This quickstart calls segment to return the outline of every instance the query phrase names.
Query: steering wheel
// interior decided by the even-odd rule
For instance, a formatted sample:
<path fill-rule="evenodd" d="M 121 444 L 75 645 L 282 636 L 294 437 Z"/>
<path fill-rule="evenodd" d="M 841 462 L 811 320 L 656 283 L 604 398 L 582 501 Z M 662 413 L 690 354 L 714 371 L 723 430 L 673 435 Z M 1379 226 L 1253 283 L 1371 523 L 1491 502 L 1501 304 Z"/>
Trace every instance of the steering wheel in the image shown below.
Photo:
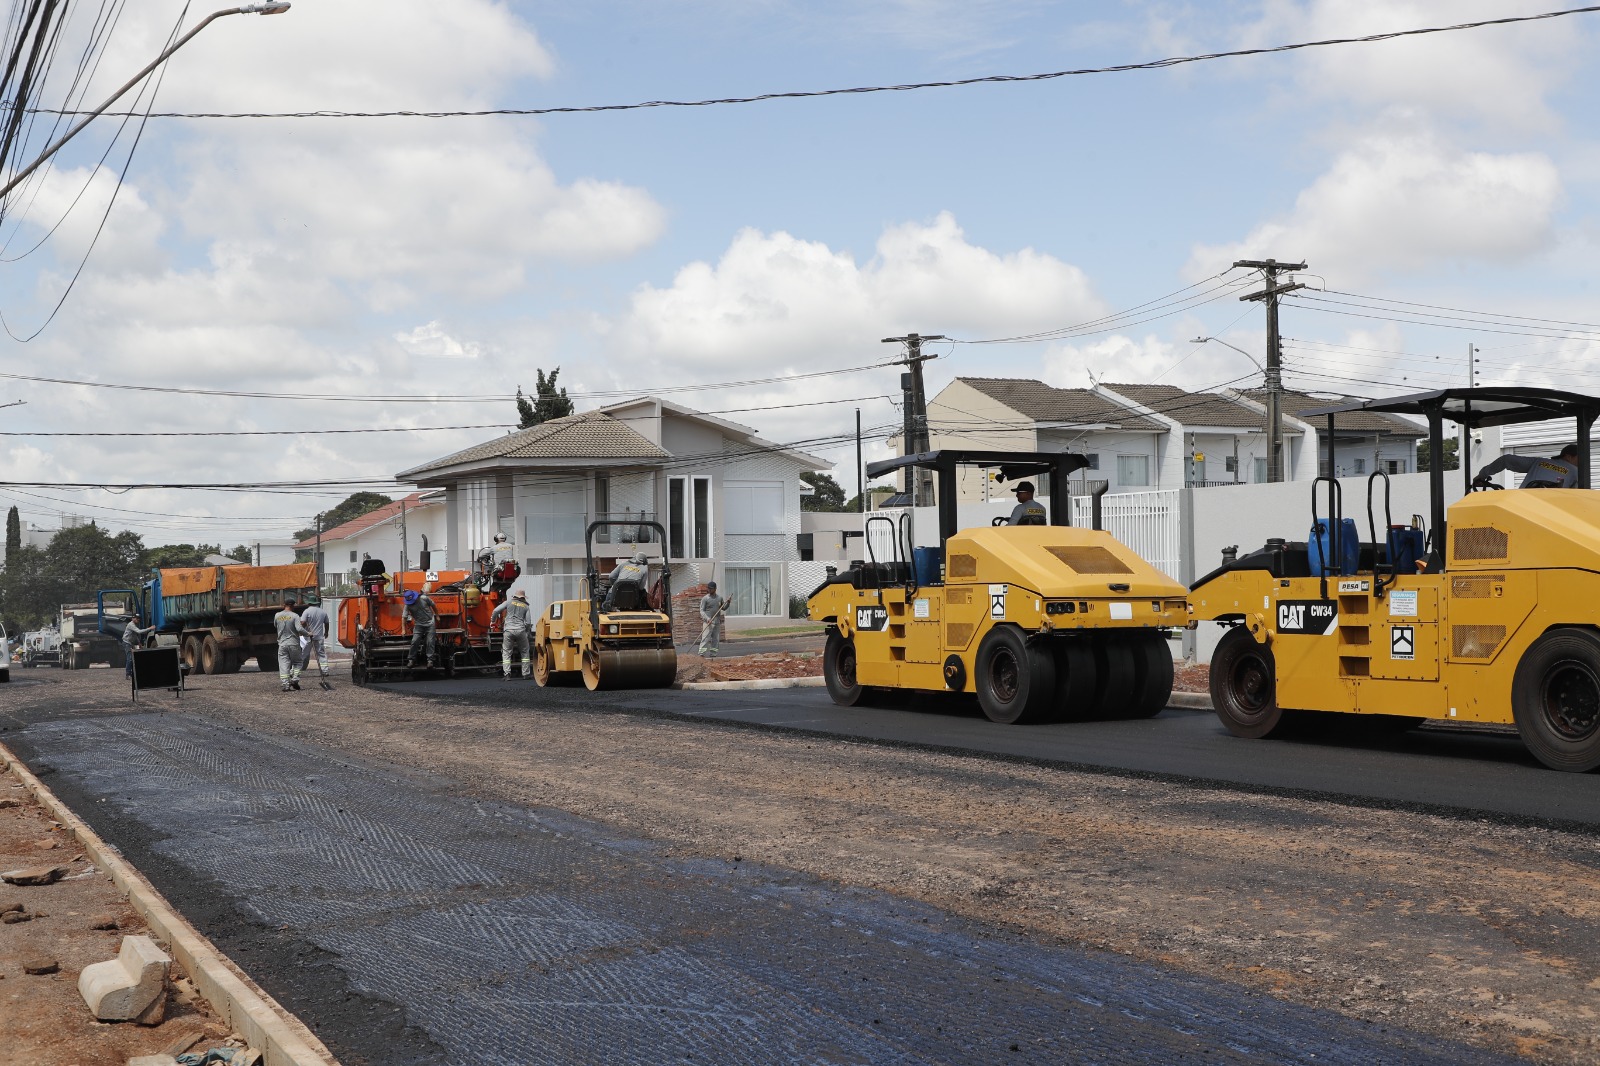
<path fill-rule="evenodd" d="M 996 527 L 1010 524 L 1009 523 L 1009 518 L 1005 516 L 997 516 L 992 520 L 991 525 Z"/>
<path fill-rule="evenodd" d="M 1475 480 L 1472 484 L 1473 491 L 1504 490 L 1505 486 L 1492 481 L 1486 482 L 1479 482 Z"/>

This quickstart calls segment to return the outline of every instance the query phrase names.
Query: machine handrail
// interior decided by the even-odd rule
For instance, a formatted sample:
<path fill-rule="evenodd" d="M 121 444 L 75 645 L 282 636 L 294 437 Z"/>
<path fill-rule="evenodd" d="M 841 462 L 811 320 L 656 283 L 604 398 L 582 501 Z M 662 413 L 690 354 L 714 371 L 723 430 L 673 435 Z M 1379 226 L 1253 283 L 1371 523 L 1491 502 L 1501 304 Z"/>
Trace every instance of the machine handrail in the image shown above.
<path fill-rule="evenodd" d="M 1342 573 L 1340 549 L 1340 528 L 1342 524 L 1342 487 L 1336 477 L 1329 475 L 1320 475 L 1312 480 L 1312 499 L 1313 535 L 1320 522 L 1317 506 L 1317 486 L 1322 483 L 1328 483 L 1329 519 L 1326 529 L 1328 534 L 1328 548 L 1322 561 L 1321 585 L 1320 590 L 1322 599 L 1327 599 L 1327 572 L 1330 568 L 1336 570 L 1336 576 Z"/>
<path fill-rule="evenodd" d="M 1369 534 L 1375 547 L 1374 566 L 1374 593 L 1380 599 L 1385 588 L 1395 583 L 1398 576 L 1396 561 L 1397 549 L 1394 542 L 1392 515 L 1391 484 L 1388 473 L 1380 468 L 1374 470 L 1367 481 L 1367 507 L 1369 523 Z M 1372 493 L 1374 481 L 1381 477 L 1383 482 L 1385 513 L 1385 539 L 1381 543 L 1384 549 L 1380 555 L 1375 549 L 1380 543 L 1376 535 Z M 1383 555 L 1387 555 L 1388 581 L 1383 580 L 1383 564 L 1380 560 Z"/>
<path fill-rule="evenodd" d="M 594 564 L 593 545 L 593 535 L 597 529 L 612 526 L 633 526 L 637 528 L 651 528 L 659 533 L 663 552 L 663 562 L 661 580 L 663 591 L 663 610 L 670 620 L 672 616 L 672 596 L 670 584 L 670 567 L 667 556 L 669 546 L 666 529 L 661 523 L 654 521 L 642 521 L 638 519 L 597 519 L 587 524 L 585 535 L 587 580 L 591 583 L 589 597 L 591 624 L 594 633 L 599 634 L 599 608 L 594 591 L 598 584 L 598 574 Z"/>
<path fill-rule="evenodd" d="M 871 525 L 875 522 L 882 522 L 890 526 L 890 542 L 894 556 L 898 557 L 900 545 L 894 519 L 886 515 L 872 514 L 866 518 L 863 529 L 863 533 L 869 564 L 868 572 L 873 583 L 872 587 L 877 591 L 880 604 L 882 599 L 882 584 L 878 574 L 878 563 L 870 534 Z M 897 562 L 898 558 L 892 558 L 890 562 Z"/>
<path fill-rule="evenodd" d="M 897 537 L 903 537 L 907 570 L 906 589 L 907 597 L 914 595 L 918 588 L 915 560 L 912 521 L 913 517 L 909 508 L 899 516 Z"/>

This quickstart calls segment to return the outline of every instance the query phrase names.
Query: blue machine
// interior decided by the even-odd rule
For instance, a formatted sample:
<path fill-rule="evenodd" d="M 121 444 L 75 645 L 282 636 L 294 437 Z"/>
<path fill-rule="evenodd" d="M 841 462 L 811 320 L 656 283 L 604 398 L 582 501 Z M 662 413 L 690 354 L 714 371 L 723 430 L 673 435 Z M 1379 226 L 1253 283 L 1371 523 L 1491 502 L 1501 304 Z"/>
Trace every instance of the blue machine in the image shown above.
<path fill-rule="evenodd" d="M 913 579 L 918 586 L 938 584 L 942 579 L 942 557 L 943 549 L 938 547 L 918 547 L 913 550 L 912 560 L 913 566 Z"/>
<path fill-rule="evenodd" d="M 1344 518 L 1340 521 L 1339 532 L 1338 557 L 1333 556 L 1329 526 L 1326 521 L 1319 521 L 1312 527 L 1308 541 L 1311 576 L 1319 577 L 1340 574 L 1353 574 L 1358 571 L 1360 554 L 1360 541 L 1354 518 Z"/>
<path fill-rule="evenodd" d="M 1391 525 L 1388 532 L 1388 549 L 1393 571 L 1396 575 L 1410 575 L 1416 573 L 1416 562 L 1425 557 L 1425 537 L 1422 530 L 1413 526 L 1403 525 Z"/>

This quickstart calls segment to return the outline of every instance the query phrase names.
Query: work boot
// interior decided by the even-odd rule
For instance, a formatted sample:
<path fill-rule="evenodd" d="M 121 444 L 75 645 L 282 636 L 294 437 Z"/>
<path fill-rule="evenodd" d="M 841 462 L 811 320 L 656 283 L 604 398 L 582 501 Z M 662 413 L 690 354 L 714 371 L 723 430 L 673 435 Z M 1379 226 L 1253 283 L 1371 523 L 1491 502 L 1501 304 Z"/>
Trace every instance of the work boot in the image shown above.
<path fill-rule="evenodd" d="M 290 689 L 296 691 L 300 691 L 301 687 L 298 680 L 296 679 L 290 681 Z"/>
<path fill-rule="evenodd" d="M 282 693 L 287 693 L 291 691 L 289 684 L 284 684 L 281 688 Z"/>
<path fill-rule="evenodd" d="M 508 672 L 503 674 L 502 679 L 504 681 L 509 681 L 512 679 L 512 675 Z"/>

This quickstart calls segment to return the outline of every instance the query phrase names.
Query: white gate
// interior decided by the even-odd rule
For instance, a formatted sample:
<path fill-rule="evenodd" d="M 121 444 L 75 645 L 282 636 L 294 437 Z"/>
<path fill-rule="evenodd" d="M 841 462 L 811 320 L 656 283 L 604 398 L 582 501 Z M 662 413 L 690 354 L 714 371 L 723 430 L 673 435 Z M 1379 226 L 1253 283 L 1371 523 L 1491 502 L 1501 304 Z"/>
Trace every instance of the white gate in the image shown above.
<path fill-rule="evenodd" d="M 1144 559 L 1174 580 L 1182 580 L 1181 541 L 1181 490 L 1175 489 L 1101 496 L 1102 527 Z M 1088 527 L 1092 521 L 1092 497 L 1075 495 L 1072 499 L 1072 522 L 1073 526 Z"/>

